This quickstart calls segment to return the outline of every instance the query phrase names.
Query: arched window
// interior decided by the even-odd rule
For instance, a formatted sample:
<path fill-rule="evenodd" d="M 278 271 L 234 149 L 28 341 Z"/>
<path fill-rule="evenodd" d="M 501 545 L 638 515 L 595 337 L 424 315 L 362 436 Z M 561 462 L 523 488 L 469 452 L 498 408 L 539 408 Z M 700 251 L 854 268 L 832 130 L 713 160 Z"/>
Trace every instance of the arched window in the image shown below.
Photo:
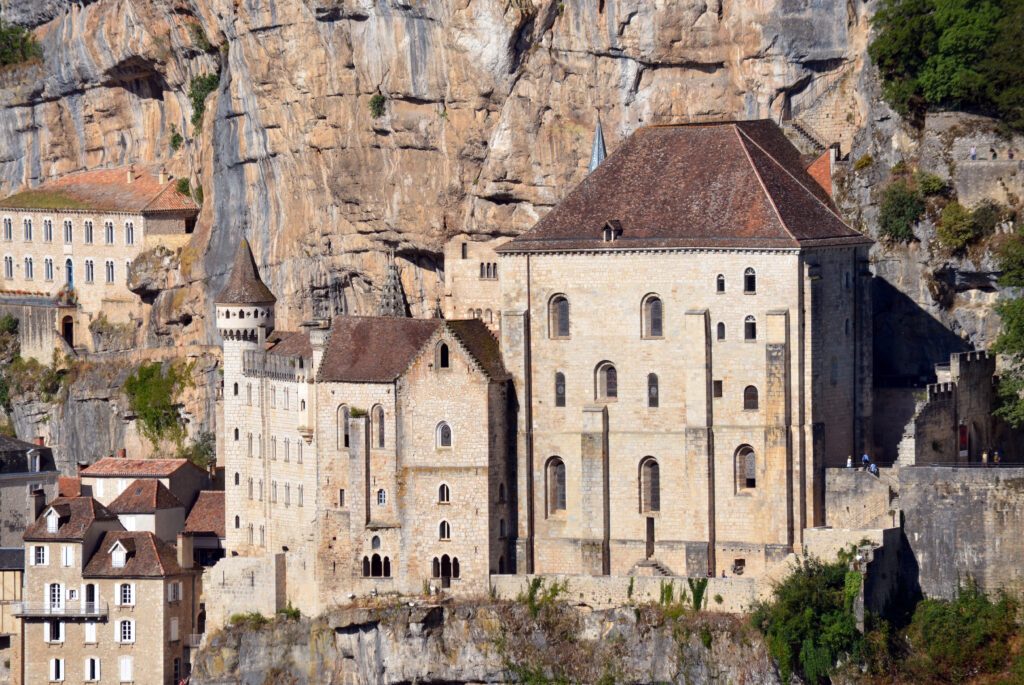
<path fill-rule="evenodd" d="M 436 367 L 440 369 L 446 369 L 450 368 L 450 351 L 448 345 L 443 342 L 438 344 L 436 351 Z"/>
<path fill-rule="evenodd" d="M 549 514 L 566 510 L 566 471 L 564 463 L 560 457 L 552 457 L 548 462 L 546 467 L 547 489 L 547 508 Z"/>
<path fill-rule="evenodd" d="M 720 274 L 716 276 L 716 293 L 725 293 L 725 279 L 724 275 Z"/>
<path fill-rule="evenodd" d="M 719 322 L 717 325 L 717 340 L 722 341 L 726 340 L 726 328 L 724 322 Z"/>
<path fill-rule="evenodd" d="M 380 405 L 376 405 L 373 410 L 373 421 L 375 425 L 377 438 L 377 448 L 384 448 L 385 444 L 384 408 Z"/>
<path fill-rule="evenodd" d="M 440 562 L 440 576 L 443 578 L 452 578 L 452 565 L 451 558 L 447 555 L 442 555 Z"/>
<path fill-rule="evenodd" d="M 391 565 L 389 557 L 385 556 L 383 559 L 383 567 L 382 569 L 383 573 L 383 577 L 387 578 L 391 577 Z"/>
<path fill-rule="evenodd" d="M 440 484 L 438 491 L 438 502 L 446 504 L 450 502 L 450 487 L 446 484 Z"/>
<path fill-rule="evenodd" d="M 234 396 L 238 396 L 239 392 L 239 385 L 237 382 L 233 384 L 233 394 Z"/>
<path fill-rule="evenodd" d="M 364 555 L 362 562 L 362 572 L 364 577 L 369 577 L 371 569 L 370 568 L 370 561 L 368 557 Z"/>
<path fill-rule="evenodd" d="M 643 300 L 642 315 L 643 337 L 648 338 L 659 338 L 663 336 L 663 304 L 661 299 L 655 295 L 649 295 Z"/>
<path fill-rule="evenodd" d="M 252 433 L 247 433 L 247 456 L 252 458 L 253 454 L 253 437 Z"/>
<path fill-rule="evenodd" d="M 377 504 L 380 506 L 385 506 L 387 503 L 387 495 L 385 489 L 378 489 L 377 494 Z"/>
<path fill-rule="evenodd" d="M 371 539 L 371 549 L 375 550 L 379 550 L 381 546 L 381 542 L 380 537 L 375 535 Z"/>
<path fill-rule="evenodd" d="M 234 430 L 234 441 L 238 441 L 239 439 L 239 430 L 240 429 L 236 428 Z"/>
<path fill-rule="evenodd" d="M 349 408 L 345 405 L 340 405 L 337 410 L 337 445 L 339 449 L 350 447 L 349 419 L 350 415 Z"/>
<path fill-rule="evenodd" d="M 756 387 L 751 385 L 745 387 L 743 395 L 743 410 L 754 410 L 758 409 L 758 391 Z"/>
<path fill-rule="evenodd" d="M 566 394 L 565 375 L 561 372 L 556 372 L 555 377 L 555 407 L 566 407 Z"/>
<path fill-rule="evenodd" d="M 753 448 L 748 445 L 742 445 L 737 450 L 735 456 L 735 467 L 737 478 L 737 490 L 747 490 L 756 488 L 756 457 Z"/>
<path fill-rule="evenodd" d="M 452 578 L 458 579 L 460 576 L 460 566 L 459 561 L 457 557 L 453 557 L 451 569 L 452 573 Z"/>
<path fill-rule="evenodd" d="M 234 518 L 234 525 L 235 529 L 239 529 L 240 527 L 240 517 L 236 515 Z"/>
<path fill-rule="evenodd" d="M 652 372 L 647 378 L 647 393 L 648 407 L 655 408 L 659 406 L 659 395 L 658 376 Z"/>
<path fill-rule="evenodd" d="M 237 471 L 234 474 L 234 483 L 236 486 L 240 484 L 240 475 Z"/>
<path fill-rule="evenodd" d="M 441 572 L 440 561 L 438 557 L 434 557 L 432 561 L 431 568 L 431 573 L 433 578 L 439 578 Z"/>
<path fill-rule="evenodd" d="M 439 540 L 446 541 L 451 539 L 451 530 L 450 525 L 447 521 L 443 520 L 439 524 L 438 530 L 439 532 Z"/>
<path fill-rule="evenodd" d="M 370 561 L 371 572 L 370 573 L 371 577 L 383 577 L 383 565 L 381 556 L 378 554 L 373 554 Z"/>
<path fill-rule="evenodd" d="M 744 276 L 744 293 L 756 293 L 756 275 L 754 269 L 749 267 L 745 269 Z"/>
<path fill-rule="evenodd" d="M 437 427 L 436 432 L 436 446 L 440 448 L 450 448 L 452 445 L 452 432 L 450 426 L 445 422 L 440 422 Z"/>
<path fill-rule="evenodd" d="M 480 270 L 480 277 L 481 279 L 486 278 L 486 271 L 485 264 L 481 262 L 479 266 Z"/>
<path fill-rule="evenodd" d="M 595 395 L 597 400 L 613 400 L 617 398 L 617 372 L 613 364 L 609 362 L 603 362 L 597 367 L 596 382 L 596 391 Z"/>
<path fill-rule="evenodd" d="M 745 340 L 755 340 L 757 336 L 756 320 L 753 315 L 749 315 L 745 318 L 744 325 L 744 336 Z"/>
<path fill-rule="evenodd" d="M 660 468 L 657 460 L 652 457 L 645 457 L 640 464 L 640 512 L 655 512 L 660 511 Z"/>
<path fill-rule="evenodd" d="M 568 338 L 570 335 L 570 324 L 569 303 L 567 298 L 563 295 L 557 295 L 552 297 L 549 303 L 549 337 L 554 338 Z"/>

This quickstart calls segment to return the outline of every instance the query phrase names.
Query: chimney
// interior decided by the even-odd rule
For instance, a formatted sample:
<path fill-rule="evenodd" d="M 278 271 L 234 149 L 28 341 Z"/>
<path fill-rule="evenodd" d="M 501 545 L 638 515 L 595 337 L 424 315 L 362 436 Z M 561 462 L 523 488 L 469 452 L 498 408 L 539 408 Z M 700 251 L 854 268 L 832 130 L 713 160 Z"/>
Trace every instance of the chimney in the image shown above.
<path fill-rule="evenodd" d="M 34 440 L 34 444 L 38 446 L 45 446 L 45 438 L 42 436 L 35 436 Z"/>
<path fill-rule="evenodd" d="M 177 536 L 177 562 L 182 569 L 191 569 L 193 566 L 193 540 L 192 536 L 183 532 L 179 532 Z"/>
<path fill-rule="evenodd" d="M 40 515 L 45 507 L 46 502 L 45 498 L 46 498 L 45 492 L 41 487 L 32 491 L 30 499 L 31 512 L 31 520 L 34 521 L 39 518 Z"/>
<path fill-rule="evenodd" d="M 126 459 L 126 448 L 120 448 L 117 452 L 117 458 L 122 459 Z"/>
<path fill-rule="evenodd" d="M 158 181 L 161 186 L 165 185 L 168 180 L 166 172 L 164 168 L 160 168 Z"/>
<path fill-rule="evenodd" d="M 134 164 L 129 164 L 127 168 L 127 183 L 130 184 L 134 181 Z"/>

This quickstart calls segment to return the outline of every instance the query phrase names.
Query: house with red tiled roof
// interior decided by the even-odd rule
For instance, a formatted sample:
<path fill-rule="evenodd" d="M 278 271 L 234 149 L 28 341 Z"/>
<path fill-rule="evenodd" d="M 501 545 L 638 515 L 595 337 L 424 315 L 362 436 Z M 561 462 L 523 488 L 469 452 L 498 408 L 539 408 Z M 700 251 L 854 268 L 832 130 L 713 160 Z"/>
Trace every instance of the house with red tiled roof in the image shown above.
<path fill-rule="evenodd" d="M 191 538 L 193 553 L 196 563 L 202 566 L 211 566 L 225 556 L 226 518 L 224 500 L 224 491 L 202 491 L 185 522 L 183 533 Z"/>
<path fill-rule="evenodd" d="M 44 309 L 54 325 L 22 333 L 22 355 L 49 363 L 55 345 L 62 344 L 50 331 L 57 331 L 68 348 L 94 349 L 95 342 L 88 333 L 88 325 L 102 313 L 110 323 L 127 323 L 142 310 L 143 302 L 129 287 L 130 265 L 145 251 L 160 246 L 176 249 L 189 242 L 199 210 L 183 180 L 170 178 L 160 170 L 131 166 L 127 167 L 81 171 L 26 188 L 0 201 L 0 309 L 10 308 L 17 316 L 17 308 Z"/>
<path fill-rule="evenodd" d="M 121 496 L 137 480 L 150 480 L 163 486 L 162 490 L 151 486 L 145 490 L 148 496 L 157 497 L 162 491 L 174 498 L 187 510 L 191 509 L 200 491 L 211 487 L 210 474 L 186 459 L 172 458 L 133 459 L 122 457 L 105 457 L 79 471 L 83 493 L 93 497 L 108 506 Z"/>
<path fill-rule="evenodd" d="M 128 531 L 147 531 L 155 534 L 158 538 L 167 542 L 173 542 L 182 530 L 185 522 L 185 508 L 181 501 L 159 480 L 151 478 L 142 478 L 130 483 L 117 498 L 112 501 L 108 508 L 115 513 Z"/>

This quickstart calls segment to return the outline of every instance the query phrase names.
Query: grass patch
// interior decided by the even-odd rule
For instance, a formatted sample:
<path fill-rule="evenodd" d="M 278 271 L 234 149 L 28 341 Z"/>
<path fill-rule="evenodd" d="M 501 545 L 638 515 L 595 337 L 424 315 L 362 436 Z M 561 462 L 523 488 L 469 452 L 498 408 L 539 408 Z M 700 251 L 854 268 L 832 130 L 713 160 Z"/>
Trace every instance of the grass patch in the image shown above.
<path fill-rule="evenodd" d="M 194 47 L 202 52 L 209 53 L 216 51 L 214 47 L 209 40 L 205 31 L 201 25 L 197 22 L 190 22 L 187 26 Z"/>
<path fill-rule="evenodd" d="M 378 93 L 371 97 L 369 104 L 370 113 L 373 118 L 379 118 L 385 114 L 386 106 L 386 99 L 382 94 Z"/>
<path fill-rule="evenodd" d="M 181 178 L 176 181 L 175 188 L 178 193 L 187 197 L 191 197 L 192 193 L 191 191 L 190 182 L 188 178 Z"/>
<path fill-rule="evenodd" d="M 61 191 L 47 190 L 30 190 L 8 197 L 0 202 L 0 207 L 35 209 L 89 209 L 90 206 Z"/>
<path fill-rule="evenodd" d="M 229 624 L 234 627 L 243 626 L 252 630 L 258 630 L 267 625 L 270 621 L 269 619 L 258 612 L 254 612 L 237 613 L 230 616 L 229 620 Z"/>

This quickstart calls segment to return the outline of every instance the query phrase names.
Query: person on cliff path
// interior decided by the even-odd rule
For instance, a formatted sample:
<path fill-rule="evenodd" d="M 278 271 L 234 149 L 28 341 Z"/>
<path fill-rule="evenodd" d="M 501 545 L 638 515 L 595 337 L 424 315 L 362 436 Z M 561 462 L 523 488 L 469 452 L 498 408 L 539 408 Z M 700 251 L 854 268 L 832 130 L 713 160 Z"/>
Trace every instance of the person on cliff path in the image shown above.
<path fill-rule="evenodd" d="M 863 469 L 866 471 L 871 461 L 869 456 L 865 453 L 864 452 L 861 459 Z"/>
<path fill-rule="evenodd" d="M 873 463 L 871 463 L 869 467 L 869 472 L 873 475 L 877 477 L 879 476 L 879 470 L 877 464 Z"/>
<path fill-rule="evenodd" d="M 846 468 L 848 469 L 852 469 L 853 467 L 852 455 L 848 455 L 848 457 L 846 461 Z"/>
<path fill-rule="evenodd" d="M 989 460 L 989 454 L 987 450 L 983 450 L 981 457 L 981 460 L 983 465 L 987 465 Z"/>
<path fill-rule="evenodd" d="M 997 451 L 994 455 L 994 464 L 997 468 L 1000 464 L 1001 458 L 998 452 Z"/>
<path fill-rule="evenodd" d="M 969 156 L 971 160 L 977 160 L 977 150 L 975 146 L 971 146 L 969 152 Z"/>

